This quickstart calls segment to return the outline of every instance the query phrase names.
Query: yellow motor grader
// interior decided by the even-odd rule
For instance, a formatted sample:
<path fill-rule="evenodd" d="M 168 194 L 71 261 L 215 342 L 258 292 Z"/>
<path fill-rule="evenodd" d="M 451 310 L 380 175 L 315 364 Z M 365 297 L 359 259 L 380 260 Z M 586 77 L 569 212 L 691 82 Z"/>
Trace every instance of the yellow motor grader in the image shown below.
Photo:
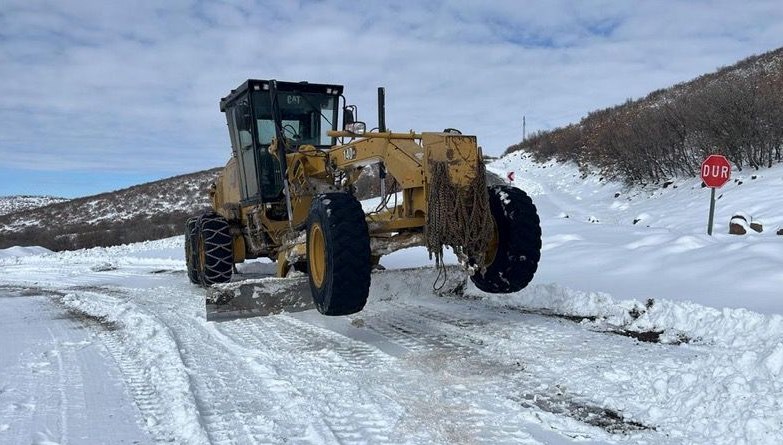
<path fill-rule="evenodd" d="M 292 268 L 308 274 L 313 303 L 323 315 L 348 315 L 362 310 L 367 301 L 373 268 L 384 254 L 412 246 L 425 246 L 440 266 L 444 246 L 451 248 L 478 288 L 492 294 L 518 291 L 530 283 L 540 258 L 541 232 L 535 205 L 521 189 L 503 185 L 487 187 L 483 157 L 475 138 L 450 128 L 440 132 L 391 132 L 385 125 L 384 88 L 378 88 L 378 127 L 368 131 L 364 122 L 358 120 L 357 107 L 346 104 L 341 85 L 249 79 L 220 101 L 220 109 L 226 116 L 233 155 L 210 190 L 213 211 L 187 220 L 185 233 L 188 276 L 192 282 L 206 287 L 231 280 L 236 264 L 250 259 L 266 257 L 276 262 L 277 276 L 286 277 Z M 378 164 L 381 195 L 366 211 L 355 195 L 355 183 L 366 166 Z"/>

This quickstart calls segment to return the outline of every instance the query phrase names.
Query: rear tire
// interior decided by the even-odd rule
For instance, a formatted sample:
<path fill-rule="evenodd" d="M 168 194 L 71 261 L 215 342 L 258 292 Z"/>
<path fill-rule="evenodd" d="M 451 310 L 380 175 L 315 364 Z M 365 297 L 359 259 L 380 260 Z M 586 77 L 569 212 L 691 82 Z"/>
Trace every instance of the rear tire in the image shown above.
<path fill-rule="evenodd" d="M 347 315 L 361 311 L 366 304 L 369 292 L 371 267 L 369 234 L 363 209 L 355 197 L 342 193 L 329 193 L 317 196 L 313 201 L 309 213 L 307 224 L 307 253 L 310 288 L 316 308 L 324 315 Z"/>
<path fill-rule="evenodd" d="M 233 271 L 233 240 L 228 223 L 223 217 L 213 214 L 201 215 L 197 222 L 197 236 L 196 243 L 198 257 L 196 261 L 200 284 L 206 287 L 213 284 L 229 282 Z"/>
<path fill-rule="evenodd" d="M 191 217 L 186 221 L 185 234 L 185 255 L 187 272 L 190 282 L 194 284 L 200 284 L 201 282 L 199 274 L 197 238 L 197 227 L 198 217 Z"/>
<path fill-rule="evenodd" d="M 497 239 L 488 253 L 491 258 L 484 274 L 478 272 L 470 278 L 480 290 L 491 293 L 507 293 L 519 291 L 528 285 L 536 272 L 541 250 L 541 228 L 535 205 L 525 192 L 517 188 L 504 185 L 488 187 L 490 209 L 495 223 Z"/>

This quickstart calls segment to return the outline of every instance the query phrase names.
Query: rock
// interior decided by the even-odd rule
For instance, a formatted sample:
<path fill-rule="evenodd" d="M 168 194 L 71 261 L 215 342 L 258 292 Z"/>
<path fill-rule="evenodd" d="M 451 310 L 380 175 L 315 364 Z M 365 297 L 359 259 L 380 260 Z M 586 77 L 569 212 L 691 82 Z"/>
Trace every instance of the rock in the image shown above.
<path fill-rule="evenodd" d="M 755 220 L 745 212 L 735 212 L 730 221 L 729 234 L 743 235 L 746 234 L 750 229 L 757 233 L 761 233 L 763 230 L 763 224 L 761 221 Z"/>
<path fill-rule="evenodd" d="M 748 232 L 749 228 L 747 221 L 743 216 L 736 215 L 730 220 L 729 229 L 729 234 L 736 235 L 744 235 Z"/>
<path fill-rule="evenodd" d="M 776 233 L 778 235 L 782 235 L 783 237 L 783 228 L 779 228 Z"/>
<path fill-rule="evenodd" d="M 734 219 L 730 221 L 729 230 L 729 234 L 736 235 L 745 235 L 747 232 L 747 224 L 742 220 L 738 219 Z"/>

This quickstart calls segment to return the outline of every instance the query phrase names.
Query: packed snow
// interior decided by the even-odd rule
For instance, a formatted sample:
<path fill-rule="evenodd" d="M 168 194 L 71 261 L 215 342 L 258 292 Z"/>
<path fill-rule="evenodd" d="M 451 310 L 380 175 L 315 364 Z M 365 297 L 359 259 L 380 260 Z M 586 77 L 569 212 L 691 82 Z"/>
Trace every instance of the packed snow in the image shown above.
<path fill-rule="evenodd" d="M 514 170 L 514 184 L 530 193 L 542 219 L 543 251 L 538 273 L 530 287 L 512 295 L 491 295 L 460 285 L 465 279 L 451 267 L 445 291 L 432 291 L 437 273 L 423 248 L 404 249 L 380 260 L 387 270 L 375 273 L 366 310 L 348 317 L 323 317 L 313 310 L 215 322 L 204 321 L 204 290 L 187 283 L 181 237 L 123 246 L 56 253 L 27 248 L 0 251 L 0 294 L 5 328 L 0 343 L 0 443 L 415 443 L 704 443 L 783 443 L 783 297 L 783 237 L 775 234 L 782 221 L 783 168 L 732 174 L 740 180 L 719 189 L 714 236 L 705 235 L 710 193 L 694 179 L 634 189 L 555 163 L 536 164 L 519 152 L 496 161 L 488 167 L 502 177 Z M 737 211 L 764 223 L 763 232 L 729 236 L 728 222 Z"/>

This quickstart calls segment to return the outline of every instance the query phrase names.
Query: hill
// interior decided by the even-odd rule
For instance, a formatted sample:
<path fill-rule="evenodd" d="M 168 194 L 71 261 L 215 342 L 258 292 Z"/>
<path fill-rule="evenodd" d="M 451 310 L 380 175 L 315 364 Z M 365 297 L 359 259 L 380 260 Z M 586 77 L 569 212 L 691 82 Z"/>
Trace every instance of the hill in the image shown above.
<path fill-rule="evenodd" d="M 676 177 L 691 177 L 697 174 L 701 161 L 710 153 L 723 153 L 739 169 L 769 167 L 780 161 L 783 144 L 783 47 L 760 55 L 750 57 L 736 64 L 671 87 L 655 91 L 641 99 L 628 101 L 622 105 L 591 112 L 577 124 L 535 134 L 528 139 L 507 149 L 507 153 L 523 149 L 542 161 L 552 158 L 574 161 L 585 170 L 597 166 L 607 177 L 620 178 L 630 183 L 658 182 Z"/>
<path fill-rule="evenodd" d="M 0 216 L 25 210 L 28 210 L 53 204 L 68 201 L 68 199 L 48 196 L 29 196 L 23 195 L 21 196 L 4 196 L 0 197 Z"/>
<path fill-rule="evenodd" d="M 214 181 L 219 169 L 213 169 L 143 184 L 112 192 L 34 207 L 22 207 L 0 216 L 0 249 L 17 245 L 38 245 L 54 250 L 68 250 L 89 247 L 114 245 L 160 238 L 180 234 L 186 217 L 202 211 L 209 205 L 207 187 Z M 8 202 L 24 202 L 24 200 L 8 198 Z"/>

